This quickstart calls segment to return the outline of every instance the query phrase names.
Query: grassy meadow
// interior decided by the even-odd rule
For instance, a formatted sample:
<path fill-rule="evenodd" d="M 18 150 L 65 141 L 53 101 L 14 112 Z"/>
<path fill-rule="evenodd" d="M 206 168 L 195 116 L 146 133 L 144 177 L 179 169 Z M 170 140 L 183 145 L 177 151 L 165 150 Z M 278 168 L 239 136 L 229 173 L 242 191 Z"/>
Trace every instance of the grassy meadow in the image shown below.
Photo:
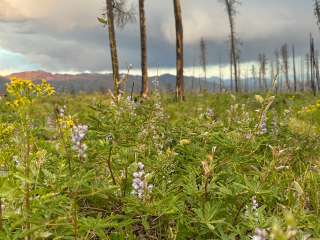
<path fill-rule="evenodd" d="M 126 96 L 116 99 L 107 94 L 54 95 L 54 90 L 44 83 L 40 85 L 20 81 L 11 83 L 8 96 L 0 99 L 0 218 L 0 239 L 6 240 L 21 239 L 228 239 L 275 239 L 279 240 L 304 239 L 320 239 L 320 100 L 309 93 L 281 94 L 194 94 L 187 96 L 186 102 L 175 102 L 172 96 L 155 93 L 147 100 L 140 102 Z"/>

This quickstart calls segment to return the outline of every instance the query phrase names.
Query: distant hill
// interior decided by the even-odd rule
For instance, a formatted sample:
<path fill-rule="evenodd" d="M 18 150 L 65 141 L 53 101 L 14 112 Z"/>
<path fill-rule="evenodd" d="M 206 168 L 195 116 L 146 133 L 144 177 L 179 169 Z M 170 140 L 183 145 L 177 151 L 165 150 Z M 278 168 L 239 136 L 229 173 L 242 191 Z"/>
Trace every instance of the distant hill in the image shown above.
<path fill-rule="evenodd" d="M 36 81 L 45 80 L 55 87 L 58 92 L 74 93 L 83 92 L 105 92 L 109 89 L 113 89 L 113 85 L 112 74 L 85 73 L 77 74 L 55 74 L 43 71 L 30 71 L 24 72 L 14 73 L 4 77 L 0 77 L 0 92 L 4 93 L 5 84 L 10 78 L 14 77 Z M 201 84 L 201 89 L 208 89 L 208 92 L 219 88 L 219 82 L 217 78 L 210 78 L 207 85 L 204 81 L 191 77 L 185 77 L 185 87 L 186 91 L 193 89 L 194 91 L 199 90 Z M 161 91 L 170 92 L 174 92 L 175 88 L 176 76 L 169 74 L 164 74 L 159 77 L 160 89 Z M 126 85 L 126 91 L 130 92 L 133 86 L 134 92 L 139 92 L 141 87 L 141 76 L 129 75 L 128 81 Z M 149 79 L 150 88 L 153 89 L 153 81 L 158 77 L 150 77 Z"/>
<path fill-rule="evenodd" d="M 15 77 L 23 79 L 26 79 L 34 81 L 43 80 L 43 79 L 47 81 L 63 81 L 84 80 L 89 81 L 93 80 L 97 80 L 102 79 L 109 75 L 89 73 L 73 74 L 54 74 L 49 72 L 41 71 L 27 71 L 29 72 L 24 72 L 14 73 L 7 76 L 5 77 L 9 79 Z"/>

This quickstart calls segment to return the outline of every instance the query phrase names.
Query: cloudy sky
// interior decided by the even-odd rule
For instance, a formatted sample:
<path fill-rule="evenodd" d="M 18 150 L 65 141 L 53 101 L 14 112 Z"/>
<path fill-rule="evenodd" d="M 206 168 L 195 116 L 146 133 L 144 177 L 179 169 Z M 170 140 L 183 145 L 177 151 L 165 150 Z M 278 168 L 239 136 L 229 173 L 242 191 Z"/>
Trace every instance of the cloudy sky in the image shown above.
<path fill-rule="evenodd" d="M 105 0 L 0 0 L 0 73 L 5 74 L 12 72 L 39 69 L 56 72 L 100 72 L 110 70 L 110 61 L 106 29 L 98 23 L 96 18 L 103 12 Z M 304 56 L 307 50 L 308 36 L 311 31 L 315 36 L 318 43 L 320 34 L 315 24 L 315 18 L 312 14 L 312 0 L 242 0 L 242 4 L 238 7 L 237 24 L 237 33 L 242 42 L 241 51 L 241 58 L 243 62 L 254 62 L 260 52 L 266 53 L 269 59 L 272 59 L 274 50 L 284 43 L 295 44 L 298 56 Z M 221 0 L 181 0 L 183 7 L 183 19 L 184 23 L 187 73 L 194 62 L 199 63 L 199 40 L 202 36 L 207 42 L 210 68 L 209 75 L 215 75 L 215 66 L 221 58 L 222 63 L 228 63 L 227 52 L 228 21 Z M 148 35 L 149 63 L 151 70 L 159 66 L 162 72 L 174 72 L 175 60 L 175 38 L 172 0 L 146 0 Z M 140 60 L 139 45 L 139 30 L 136 22 L 128 25 L 123 29 L 117 29 L 117 35 L 121 66 L 124 70 L 129 63 L 138 69 Z M 138 0 L 128 0 L 137 5 Z"/>

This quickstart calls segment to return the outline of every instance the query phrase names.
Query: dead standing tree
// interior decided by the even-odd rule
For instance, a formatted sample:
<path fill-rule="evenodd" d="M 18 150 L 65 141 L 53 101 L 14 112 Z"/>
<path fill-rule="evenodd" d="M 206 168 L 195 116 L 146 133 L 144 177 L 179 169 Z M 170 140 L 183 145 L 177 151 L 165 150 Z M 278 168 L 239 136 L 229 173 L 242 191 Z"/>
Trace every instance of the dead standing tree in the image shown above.
<path fill-rule="evenodd" d="M 252 65 L 251 68 L 251 72 L 253 84 L 253 89 L 255 92 L 258 88 L 257 83 L 257 76 L 256 69 L 255 65 Z"/>
<path fill-rule="evenodd" d="M 230 30 L 230 61 L 231 69 L 233 69 L 234 75 L 235 87 L 235 91 L 239 93 L 239 88 L 238 69 L 238 64 L 237 43 L 235 28 L 235 17 L 237 13 L 236 9 L 236 5 L 241 3 L 240 2 L 239 0 L 224 0 L 225 5 L 229 20 Z M 232 70 L 231 72 L 231 82 L 232 80 Z"/>
<path fill-rule="evenodd" d="M 177 100 L 183 100 L 185 99 L 184 92 L 184 57 L 183 36 L 183 31 L 182 16 L 182 12 L 180 0 L 173 0 L 174 8 L 175 23 L 176 33 L 176 66 L 177 70 L 176 89 L 176 96 Z"/>
<path fill-rule="evenodd" d="M 317 50 L 315 53 L 315 70 L 316 74 L 317 86 L 318 92 L 320 89 L 320 76 L 319 61 L 319 53 Z"/>
<path fill-rule="evenodd" d="M 278 80 L 276 86 L 276 90 L 277 92 L 281 90 L 282 84 L 282 78 L 280 70 L 281 69 L 280 64 L 280 54 L 278 49 L 276 49 L 274 53 L 275 55 L 276 72 L 275 75 L 278 76 Z"/>
<path fill-rule="evenodd" d="M 200 63 L 202 67 L 204 75 L 204 79 L 206 86 L 206 88 L 208 88 L 207 77 L 207 45 L 204 39 L 205 38 L 201 38 L 200 43 Z"/>
<path fill-rule="evenodd" d="M 310 64 L 311 82 L 311 88 L 313 92 L 313 93 L 315 97 L 317 93 L 317 88 L 315 80 L 315 76 L 317 78 L 317 82 L 319 82 L 318 80 L 319 78 L 317 70 L 316 72 L 317 65 L 316 67 L 315 53 L 314 40 L 311 34 L 310 35 Z"/>
<path fill-rule="evenodd" d="M 311 71 L 310 56 L 308 52 L 306 55 L 306 61 L 305 59 L 306 63 L 306 83 L 305 83 L 308 89 L 310 87 L 311 89 Z"/>
<path fill-rule="evenodd" d="M 316 17 L 317 20 L 317 24 L 320 30 L 320 1 L 318 0 L 314 0 L 314 13 Z M 318 56 L 317 55 L 315 61 L 316 67 L 317 84 L 318 90 L 320 89 L 320 77 L 318 60 Z M 313 43 L 313 38 L 312 41 Z"/>
<path fill-rule="evenodd" d="M 261 91 L 262 86 L 262 82 L 264 86 L 263 87 L 266 92 L 268 87 L 267 88 L 266 74 L 267 68 L 266 70 L 267 66 L 267 59 L 265 54 L 259 54 L 259 61 L 260 65 L 259 74 L 259 87 Z"/>
<path fill-rule="evenodd" d="M 300 88 L 303 93 L 305 89 L 304 90 L 305 77 L 305 73 L 304 58 L 302 57 L 300 57 Z"/>
<path fill-rule="evenodd" d="M 293 70 L 294 86 L 294 92 L 298 91 L 297 90 L 297 77 L 296 70 L 295 55 L 295 47 L 296 46 L 292 45 L 292 52 L 293 66 Z"/>
<path fill-rule="evenodd" d="M 148 74 L 147 55 L 147 37 L 146 24 L 145 9 L 145 5 L 144 7 L 145 0 L 139 0 L 139 9 L 140 29 L 140 33 L 141 53 L 141 62 L 142 80 L 141 95 L 143 98 L 147 98 L 149 90 L 148 83 Z"/>
<path fill-rule="evenodd" d="M 219 54 L 219 92 L 222 93 L 223 77 L 223 73 L 221 63 L 221 57 Z"/>
<path fill-rule="evenodd" d="M 289 71 L 289 64 L 288 59 L 289 57 L 288 48 L 287 44 L 284 44 L 281 48 L 281 52 L 283 64 L 283 66 L 284 70 L 283 68 L 285 74 L 285 78 L 287 90 L 289 90 L 290 92 L 291 86 L 290 88 Z"/>
<path fill-rule="evenodd" d="M 109 39 L 109 43 L 111 59 L 113 76 L 114 88 L 114 95 L 119 97 L 121 88 L 121 83 L 119 69 L 119 61 L 118 57 L 116 37 L 115 26 L 124 27 L 127 22 L 135 20 L 135 14 L 132 8 L 126 9 L 126 0 L 106 0 L 106 10 L 102 18 L 98 18 L 99 22 L 107 26 L 108 26 Z"/>
<path fill-rule="evenodd" d="M 320 1 L 318 0 L 314 0 L 314 15 L 316 16 L 317 22 L 318 27 L 320 28 Z"/>

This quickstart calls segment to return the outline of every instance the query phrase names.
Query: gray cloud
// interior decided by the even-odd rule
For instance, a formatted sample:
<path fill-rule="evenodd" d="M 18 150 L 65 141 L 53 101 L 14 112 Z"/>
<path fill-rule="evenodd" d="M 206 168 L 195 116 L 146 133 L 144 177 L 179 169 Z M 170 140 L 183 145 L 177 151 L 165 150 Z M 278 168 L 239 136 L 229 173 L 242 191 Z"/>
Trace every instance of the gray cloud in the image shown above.
<path fill-rule="evenodd" d="M 0 0 L 0 25 L 2 30 L 0 34 L 0 44 L 1 48 L 24 55 L 33 64 L 40 65 L 43 69 L 53 71 L 100 71 L 110 69 L 110 61 L 106 29 L 99 25 L 96 19 L 102 12 L 104 1 L 100 0 L 55 0 L 12 0 L 8 1 Z M 291 0 L 273 1 L 246 0 L 239 6 L 237 20 L 237 33 L 243 44 L 241 48 L 243 62 L 256 59 L 259 52 L 266 52 L 271 60 L 274 49 L 278 48 L 285 42 L 296 45 L 298 55 L 304 55 L 307 50 L 308 34 L 312 31 L 317 37 L 318 33 L 312 13 L 312 1 Z M 198 62 L 200 36 L 207 40 L 208 46 L 209 62 L 213 64 L 218 63 L 219 57 L 223 63 L 228 61 L 227 37 L 229 33 L 228 23 L 223 4 L 217 0 L 182 0 L 185 35 L 186 65 L 192 65 L 195 58 Z M 147 14 L 149 60 L 150 66 L 175 67 L 175 49 L 173 9 L 172 1 L 146 0 Z M 127 25 L 123 30 L 117 28 L 117 35 L 121 65 L 124 69 L 129 62 L 138 67 L 140 62 L 138 24 Z M 134 4 L 138 2 L 131 0 Z"/>

